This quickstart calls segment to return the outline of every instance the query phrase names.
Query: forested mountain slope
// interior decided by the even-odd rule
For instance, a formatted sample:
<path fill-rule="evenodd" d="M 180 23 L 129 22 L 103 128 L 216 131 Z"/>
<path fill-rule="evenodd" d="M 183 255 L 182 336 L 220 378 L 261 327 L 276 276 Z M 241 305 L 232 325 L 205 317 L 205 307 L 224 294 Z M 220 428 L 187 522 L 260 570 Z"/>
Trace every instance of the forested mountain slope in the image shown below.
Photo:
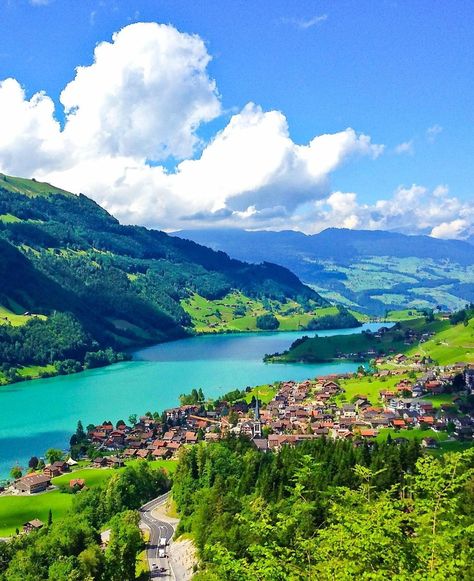
<path fill-rule="evenodd" d="M 121 347 L 139 343 L 182 336 L 193 328 L 192 318 L 180 304 L 188 297 L 197 294 L 208 299 L 220 299 L 235 290 L 249 297 L 278 302 L 294 301 L 309 309 L 327 304 L 318 294 L 301 283 L 296 276 L 284 268 L 269 263 L 249 265 L 194 243 L 169 236 L 163 232 L 134 226 L 124 226 L 93 201 L 82 194 L 78 196 L 37 181 L 0 175 L 0 308 L 3 322 L 7 322 L 15 314 L 40 313 L 51 317 L 55 311 L 70 313 L 80 324 L 88 338 L 89 348 L 93 345 Z M 5 334 L 7 325 L 1 325 L 0 332 Z M 36 318 L 31 323 L 40 324 Z"/>
<path fill-rule="evenodd" d="M 474 300 L 474 250 L 471 243 L 455 240 L 441 240 L 426 236 L 408 236 L 400 233 L 379 231 L 362 231 L 331 228 L 313 236 L 293 231 L 248 231 L 233 229 L 192 230 L 177 232 L 176 235 L 228 253 L 235 258 L 252 261 L 270 260 L 291 269 L 300 279 L 314 288 L 326 298 L 337 301 L 349 306 L 382 315 L 386 310 L 406 308 L 440 307 L 455 310 Z"/>

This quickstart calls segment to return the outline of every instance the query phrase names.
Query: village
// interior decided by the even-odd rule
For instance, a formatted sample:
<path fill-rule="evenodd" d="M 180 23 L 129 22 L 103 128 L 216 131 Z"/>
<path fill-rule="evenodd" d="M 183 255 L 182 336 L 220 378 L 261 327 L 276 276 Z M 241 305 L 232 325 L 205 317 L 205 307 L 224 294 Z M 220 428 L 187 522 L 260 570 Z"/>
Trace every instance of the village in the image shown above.
<path fill-rule="evenodd" d="M 393 388 L 380 390 L 377 404 L 373 404 L 367 395 L 361 393 L 353 396 L 350 402 L 345 402 L 344 381 L 355 379 L 353 374 L 327 376 L 301 382 L 287 381 L 274 386 L 275 394 L 267 404 L 261 404 L 257 388 L 250 402 L 243 398 L 231 402 L 220 399 L 208 407 L 203 403 L 189 404 L 166 410 L 158 422 L 152 415 L 141 416 L 135 426 L 101 424 L 88 434 L 91 443 L 105 454 L 94 459 L 95 466 L 115 466 L 126 459 L 167 459 L 176 457 L 181 447 L 202 441 L 213 442 L 229 434 L 243 435 L 251 439 L 255 446 L 263 451 L 280 449 L 284 445 L 293 445 L 304 440 L 322 437 L 374 441 L 383 433 L 395 439 L 412 429 L 424 447 L 435 448 L 443 438 L 431 437 L 442 433 L 451 441 L 474 442 L 474 409 L 461 410 L 459 405 L 463 396 L 474 394 L 474 367 L 461 363 L 444 367 L 425 367 L 425 371 L 410 379 L 407 365 L 420 370 L 421 365 L 418 359 L 409 360 L 402 354 L 390 358 L 393 368 L 380 370 L 369 377 L 372 381 L 392 379 Z M 447 403 L 436 404 L 439 397 Z"/>
<path fill-rule="evenodd" d="M 87 485 L 87 478 L 75 478 L 74 473 L 78 465 L 99 469 L 121 468 L 128 462 L 137 460 L 164 461 L 177 458 L 181 448 L 203 441 L 212 442 L 232 434 L 249 438 L 255 447 L 263 453 L 270 451 L 278 452 L 283 446 L 291 446 L 315 438 L 350 439 L 357 445 L 384 441 L 388 438 L 395 444 L 415 438 L 427 449 L 436 449 L 439 445 L 459 442 L 466 446 L 474 442 L 474 408 L 466 403 L 474 393 L 474 366 L 460 363 L 444 367 L 428 366 L 419 359 L 400 354 L 374 363 L 386 367 L 368 374 L 361 368 L 357 374 L 330 375 L 300 382 L 288 381 L 269 386 L 265 403 L 260 399 L 259 388 L 242 392 L 237 390 L 213 402 L 200 401 L 165 410 L 162 414 L 147 414 L 140 417 L 130 416 L 131 426 L 120 420 L 115 426 L 110 422 L 88 426 L 81 446 L 72 438 L 71 452 L 75 452 L 14 480 L 2 493 L 10 495 L 33 495 L 55 489 L 53 480 L 59 476 L 69 474 L 69 492 L 77 492 Z M 372 384 L 377 388 L 387 383 L 390 387 L 378 390 L 377 402 L 363 387 Z M 25 533 L 41 527 L 43 522 L 34 520 L 24 524 Z M 89 451 L 77 458 L 78 449 Z M 352 397 L 348 400 L 349 385 Z"/>

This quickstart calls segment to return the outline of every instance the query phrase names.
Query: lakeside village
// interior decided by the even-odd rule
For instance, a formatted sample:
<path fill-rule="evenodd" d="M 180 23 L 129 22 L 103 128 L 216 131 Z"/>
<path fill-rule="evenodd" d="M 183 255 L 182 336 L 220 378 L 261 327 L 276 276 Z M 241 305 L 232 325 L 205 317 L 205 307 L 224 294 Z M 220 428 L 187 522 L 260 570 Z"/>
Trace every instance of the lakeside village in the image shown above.
<path fill-rule="evenodd" d="M 1 495 L 32 495 L 57 489 L 53 482 L 56 477 L 70 473 L 67 487 L 62 484 L 62 491 L 75 493 L 87 486 L 87 476 L 75 479 L 74 472 L 81 467 L 81 476 L 88 475 L 85 466 L 93 468 L 119 468 L 131 460 L 165 460 L 177 458 L 182 447 L 195 444 L 200 441 L 213 442 L 229 434 L 241 435 L 250 438 L 257 449 L 264 453 L 270 450 L 278 452 L 282 447 L 315 438 L 351 439 L 355 445 L 372 444 L 389 438 L 394 445 L 406 439 L 417 438 L 423 447 L 431 449 L 456 443 L 463 446 L 474 444 L 474 364 L 460 363 L 443 367 L 428 366 L 417 357 L 410 358 L 400 354 L 382 360 L 391 368 L 368 373 L 362 368 L 355 374 L 332 375 L 299 382 L 292 381 L 280 382 L 272 386 L 230 392 L 215 401 L 205 403 L 202 390 L 195 390 L 189 395 L 180 396 L 182 405 L 154 414 L 148 413 L 142 417 L 130 416 L 128 425 L 123 421 L 89 425 L 85 431 L 79 421 L 77 432 L 72 437 L 69 457 L 46 453 L 52 461 L 47 465 L 35 458 L 28 473 L 6 484 L 0 491 Z M 43 522 L 36 519 L 24 524 L 24 533 L 41 528 Z"/>

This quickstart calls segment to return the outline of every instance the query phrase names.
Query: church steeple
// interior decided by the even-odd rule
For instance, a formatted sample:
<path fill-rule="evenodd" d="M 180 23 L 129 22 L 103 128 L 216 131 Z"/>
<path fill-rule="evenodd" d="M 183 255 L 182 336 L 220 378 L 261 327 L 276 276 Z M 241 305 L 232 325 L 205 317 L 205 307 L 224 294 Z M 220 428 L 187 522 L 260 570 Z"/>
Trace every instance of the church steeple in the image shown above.
<path fill-rule="evenodd" d="M 255 400 L 255 404 L 253 428 L 253 437 L 261 437 L 262 435 L 262 427 L 260 419 L 259 404 L 258 391 L 257 391 Z"/>

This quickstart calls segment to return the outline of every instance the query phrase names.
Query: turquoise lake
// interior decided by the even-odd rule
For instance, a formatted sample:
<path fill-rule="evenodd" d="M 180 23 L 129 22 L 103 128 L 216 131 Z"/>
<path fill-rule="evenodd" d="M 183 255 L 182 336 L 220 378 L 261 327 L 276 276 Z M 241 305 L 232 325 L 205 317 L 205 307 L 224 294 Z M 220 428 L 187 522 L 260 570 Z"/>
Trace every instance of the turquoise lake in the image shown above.
<path fill-rule="evenodd" d="M 137 351 L 131 361 L 73 375 L 18 383 L 0 388 L 0 476 L 5 477 L 16 462 L 24 468 L 32 455 L 42 456 L 49 447 L 66 448 L 79 419 L 86 425 L 108 419 L 115 422 L 120 419 L 127 421 L 129 414 L 136 413 L 141 415 L 148 411 L 159 411 L 177 404 L 179 395 L 201 386 L 206 396 L 215 397 L 232 389 L 291 379 L 300 380 L 320 375 L 356 371 L 358 364 L 350 362 L 341 362 L 326 364 L 265 364 L 262 359 L 265 354 L 285 350 L 297 338 L 310 333 L 306 332 L 274 332 L 201 336 L 157 345 Z M 357 333 L 364 329 L 377 330 L 381 324 L 366 324 L 360 328 L 318 332 L 318 336 Z"/>

